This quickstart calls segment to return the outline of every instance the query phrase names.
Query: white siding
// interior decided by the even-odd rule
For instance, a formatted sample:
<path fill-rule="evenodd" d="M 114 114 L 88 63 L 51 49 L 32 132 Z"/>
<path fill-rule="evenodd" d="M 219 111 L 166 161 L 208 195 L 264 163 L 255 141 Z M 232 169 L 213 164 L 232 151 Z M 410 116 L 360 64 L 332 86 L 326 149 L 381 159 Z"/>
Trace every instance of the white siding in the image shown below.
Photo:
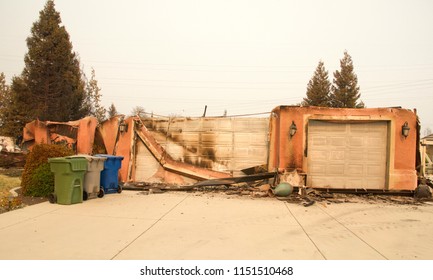
<path fill-rule="evenodd" d="M 165 119 L 147 119 L 143 121 L 152 135 L 173 159 L 218 171 L 230 173 L 236 176 L 243 175 L 240 170 L 267 163 L 268 145 L 269 118 L 178 118 L 169 120 Z M 136 181 L 146 181 L 157 169 L 151 155 L 138 138 L 137 142 Z"/>
<path fill-rule="evenodd" d="M 159 166 L 159 162 L 155 159 L 151 153 L 140 139 L 136 139 L 136 159 L 135 166 L 136 170 L 135 181 L 140 182 L 147 182 L 152 181 L 152 177 L 157 173 Z"/>

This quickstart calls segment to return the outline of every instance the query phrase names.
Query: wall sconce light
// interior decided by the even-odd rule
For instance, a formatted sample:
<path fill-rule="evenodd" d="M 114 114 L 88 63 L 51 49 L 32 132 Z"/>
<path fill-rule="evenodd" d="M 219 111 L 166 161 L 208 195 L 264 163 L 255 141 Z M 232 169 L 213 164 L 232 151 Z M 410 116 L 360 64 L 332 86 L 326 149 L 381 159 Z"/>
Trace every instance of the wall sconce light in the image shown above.
<path fill-rule="evenodd" d="M 407 122 L 405 122 L 402 127 L 402 134 L 406 139 L 408 135 L 410 130 L 410 127 L 409 127 Z"/>
<path fill-rule="evenodd" d="M 295 123 L 294 122 L 293 120 L 292 123 L 289 129 L 290 138 L 291 138 L 295 135 L 297 131 L 297 127 Z"/>
<path fill-rule="evenodd" d="M 128 128 L 128 124 L 122 120 L 119 125 L 119 130 L 121 133 L 126 132 L 127 132 Z"/>

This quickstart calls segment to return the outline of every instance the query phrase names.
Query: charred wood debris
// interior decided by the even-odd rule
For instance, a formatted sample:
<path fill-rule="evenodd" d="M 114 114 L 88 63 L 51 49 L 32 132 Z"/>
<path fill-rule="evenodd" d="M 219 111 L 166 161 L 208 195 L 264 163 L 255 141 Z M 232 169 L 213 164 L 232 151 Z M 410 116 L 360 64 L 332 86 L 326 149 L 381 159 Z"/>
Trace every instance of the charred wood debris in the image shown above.
<path fill-rule="evenodd" d="M 171 185 L 163 183 L 130 182 L 122 184 L 123 189 L 139 191 L 138 193 L 142 195 L 146 195 L 177 191 L 178 192 L 192 192 L 198 194 L 223 194 L 228 198 L 238 196 L 262 199 L 276 199 L 290 203 L 302 205 L 306 207 L 316 204 L 326 207 L 326 205 L 348 203 L 362 203 L 375 204 L 379 203 L 407 205 L 421 205 L 426 204 L 433 205 L 432 193 L 433 181 L 426 178 L 415 191 L 411 191 L 389 192 L 381 190 L 351 189 L 334 189 L 314 188 L 306 187 L 301 180 L 296 181 L 289 195 L 285 196 L 279 196 L 275 194 L 275 188 L 281 182 L 287 182 L 287 174 L 280 174 L 277 172 L 267 172 L 265 173 L 252 174 L 244 176 L 202 181 L 192 185 L 185 186 Z"/>

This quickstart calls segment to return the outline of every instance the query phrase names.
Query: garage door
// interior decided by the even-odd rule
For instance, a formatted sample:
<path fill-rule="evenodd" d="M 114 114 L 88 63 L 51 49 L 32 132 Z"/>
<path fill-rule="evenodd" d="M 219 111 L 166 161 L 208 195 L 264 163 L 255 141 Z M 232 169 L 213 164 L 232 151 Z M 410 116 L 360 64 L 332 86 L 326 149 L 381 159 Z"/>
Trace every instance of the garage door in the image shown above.
<path fill-rule="evenodd" d="M 310 121 L 308 129 L 308 168 L 307 185 L 313 187 L 354 189 L 358 188 L 371 189 L 383 189 L 386 187 L 387 157 L 387 122 L 351 123 L 343 123 L 323 121 Z"/>

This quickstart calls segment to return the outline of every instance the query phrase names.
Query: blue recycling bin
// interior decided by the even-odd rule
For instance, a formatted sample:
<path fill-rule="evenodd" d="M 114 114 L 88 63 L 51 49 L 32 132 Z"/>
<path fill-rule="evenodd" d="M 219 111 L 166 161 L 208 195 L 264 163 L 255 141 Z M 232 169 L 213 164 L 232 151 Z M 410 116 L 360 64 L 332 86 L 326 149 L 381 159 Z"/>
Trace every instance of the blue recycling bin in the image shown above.
<path fill-rule="evenodd" d="M 100 176 L 100 180 L 101 186 L 105 194 L 116 193 L 122 193 L 122 188 L 118 182 L 118 172 L 121 167 L 121 163 L 124 157 L 122 156 L 116 156 L 104 154 L 96 154 L 95 157 L 102 157 L 106 159 L 104 162 L 104 168 L 101 172 Z"/>

